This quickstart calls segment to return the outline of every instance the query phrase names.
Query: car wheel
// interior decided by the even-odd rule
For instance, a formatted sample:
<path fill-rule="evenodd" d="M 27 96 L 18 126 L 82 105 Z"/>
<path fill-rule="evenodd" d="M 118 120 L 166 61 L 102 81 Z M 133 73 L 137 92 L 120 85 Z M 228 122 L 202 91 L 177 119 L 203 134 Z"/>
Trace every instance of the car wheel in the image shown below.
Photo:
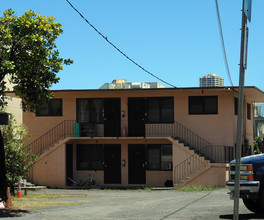
<path fill-rule="evenodd" d="M 248 209 L 253 212 L 256 213 L 263 213 L 264 209 L 263 211 L 262 205 L 260 200 L 244 199 L 243 200 L 244 205 L 248 208 L 246 209 Z M 264 197 L 263 198 L 264 200 Z"/>

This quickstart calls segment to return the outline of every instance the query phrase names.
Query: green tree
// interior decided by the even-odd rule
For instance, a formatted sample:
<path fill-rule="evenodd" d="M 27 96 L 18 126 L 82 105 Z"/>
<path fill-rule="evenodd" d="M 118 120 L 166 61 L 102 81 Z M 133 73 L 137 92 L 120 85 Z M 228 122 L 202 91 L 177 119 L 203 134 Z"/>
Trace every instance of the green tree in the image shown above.
<path fill-rule="evenodd" d="M 14 85 L 13 90 L 17 96 L 22 97 L 23 110 L 35 111 L 38 105 L 46 102 L 52 97 L 52 93 L 49 90 L 52 84 L 58 83 L 59 79 L 56 75 L 59 71 L 63 69 L 63 64 L 72 64 L 73 60 L 60 58 L 55 41 L 59 35 L 63 32 L 61 28 L 61 24 L 55 21 L 55 20 L 52 16 L 47 17 L 40 15 L 31 10 L 18 17 L 14 15 L 13 9 L 9 9 L 4 12 L 2 17 L 0 17 L 0 102 L 0 106 L 5 106 L 5 95 L 6 87 L 5 77 L 8 76 L 10 81 Z"/>
<path fill-rule="evenodd" d="M 6 169 L 7 183 L 11 190 L 11 193 L 14 194 L 14 188 L 16 183 L 23 178 L 24 178 L 28 171 L 28 168 L 33 165 L 36 160 L 36 156 L 29 150 L 25 149 L 24 142 L 27 135 L 27 129 L 22 125 L 17 124 L 16 120 L 14 119 L 13 115 L 9 115 L 9 124 L 0 126 L 3 135 L 3 139 L 5 151 Z"/>

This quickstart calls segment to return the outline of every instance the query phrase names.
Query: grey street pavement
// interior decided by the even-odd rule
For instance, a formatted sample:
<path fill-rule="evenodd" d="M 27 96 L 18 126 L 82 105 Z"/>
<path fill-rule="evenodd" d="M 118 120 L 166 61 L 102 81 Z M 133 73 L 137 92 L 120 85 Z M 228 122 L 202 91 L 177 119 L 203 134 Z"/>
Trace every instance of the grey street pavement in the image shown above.
<path fill-rule="evenodd" d="M 21 212 L 19 219 L 35 220 L 36 219 L 84 219 L 107 219 L 147 219 L 155 220 L 188 219 L 233 219 L 233 201 L 229 199 L 228 190 L 223 189 L 212 191 L 188 192 L 183 192 L 171 190 L 153 191 L 129 190 L 68 190 L 48 189 L 48 190 L 35 193 L 45 193 L 65 195 L 87 195 L 87 197 L 68 197 L 51 200 L 56 202 L 63 201 L 71 201 L 73 205 L 60 206 L 51 208 L 30 210 L 26 213 Z M 240 219 L 264 219 L 264 217 L 252 213 L 245 208 L 240 199 Z"/>

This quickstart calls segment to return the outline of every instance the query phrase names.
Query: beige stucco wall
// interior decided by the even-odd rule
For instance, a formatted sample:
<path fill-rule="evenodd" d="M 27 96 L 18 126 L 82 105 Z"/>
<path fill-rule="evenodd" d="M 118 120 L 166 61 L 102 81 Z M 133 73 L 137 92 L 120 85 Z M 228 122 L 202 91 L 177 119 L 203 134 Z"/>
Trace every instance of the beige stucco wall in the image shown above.
<path fill-rule="evenodd" d="M 16 120 L 17 124 L 22 124 L 22 106 L 21 99 L 17 97 L 13 97 L 9 95 L 8 94 L 5 98 L 6 103 L 7 101 L 7 107 L 6 105 L 5 111 L 13 115 L 14 115 L 14 119 Z M 4 80 L 6 83 L 6 91 L 12 91 L 14 86 L 11 82 L 10 84 L 10 75 L 6 75 L 4 79 Z"/>
<path fill-rule="evenodd" d="M 37 162 L 33 167 L 31 171 L 31 176 L 33 173 L 33 182 L 37 182 L 40 185 L 45 185 L 51 187 L 65 188 L 66 179 L 65 150 L 65 146 L 63 143 L 62 145 L 55 148 L 54 150 L 52 149 L 45 155 L 40 157 Z"/>
<path fill-rule="evenodd" d="M 210 164 L 210 168 L 207 169 L 199 175 L 186 184 L 186 185 L 191 186 L 199 186 L 210 187 L 214 187 L 218 186 L 225 187 L 226 183 L 226 182 L 228 179 L 228 165 L 224 164 Z"/>
<path fill-rule="evenodd" d="M 12 97 L 6 97 L 7 105 L 5 109 L 6 112 L 11 114 L 13 115 L 15 120 L 16 120 L 17 124 L 22 124 L 22 117 L 23 119 L 22 113 L 23 115 L 22 107 L 22 103 L 20 98 Z"/>

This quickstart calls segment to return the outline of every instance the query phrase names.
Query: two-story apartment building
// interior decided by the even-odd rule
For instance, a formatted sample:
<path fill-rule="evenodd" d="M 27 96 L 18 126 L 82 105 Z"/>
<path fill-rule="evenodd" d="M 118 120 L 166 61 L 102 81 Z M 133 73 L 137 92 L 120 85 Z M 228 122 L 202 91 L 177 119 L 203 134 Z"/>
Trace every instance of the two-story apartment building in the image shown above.
<path fill-rule="evenodd" d="M 53 90 L 54 98 L 44 106 L 40 107 L 36 114 L 27 112 L 23 114 L 23 122 L 28 127 L 29 133 L 34 135 L 27 143 L 38 156 L 38 162 L 29 170 L 29 176 L 32 181 L 45 185 L 63 188 L 72 183 L 70 179 L 76 182 L 88 180 L 89 174 L 93 173 L 95 181 L 101 185 L 108 186 L 164 186 L 164 182 L 171 179 L 175 186 L 187 184 L 211 186 L 225 184 L 227 164 L 233 158 L 236 141 L 238 87 L 199 88 L 174 88 L 140 89 L 90 90 Z M 243 131 L 243 154 L 251 154 L 253 142 L 253 114 L 252 107 L 253 103 L 264 102 L 264 92 L 255 87 L 245 87 L 245 93 Z"/>

